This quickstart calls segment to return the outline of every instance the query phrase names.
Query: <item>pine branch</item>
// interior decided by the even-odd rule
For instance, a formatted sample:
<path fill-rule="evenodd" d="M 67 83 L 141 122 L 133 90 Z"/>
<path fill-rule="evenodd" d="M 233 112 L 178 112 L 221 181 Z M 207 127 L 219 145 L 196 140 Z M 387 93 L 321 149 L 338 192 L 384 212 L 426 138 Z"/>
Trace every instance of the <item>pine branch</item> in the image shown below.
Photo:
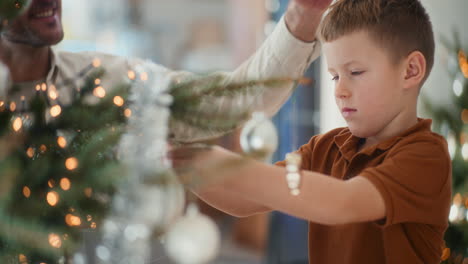
<path fill-rule="evenodd" d="M 253 80 L 237 83 L 226 83 L 226 77 L 222 75 L 216 75 L 211 77 L 202 77 L 180 83 L 175 84 L 168 90 L 173 98 L 173 103 L 170 108 L 172 118 L 203 130 L 220 132 L 229 131 L 235 128 L 242 122 L 247 120 L 253 108 L 254 98 L 259 95 L 262 89 L 270 89 L 291 83 L 307 83 L 311 81 L 307 79 L 277 78 L 262 80 Z M 253 101 L 246 105 L 244 101 L 243 109 L 237 109 L 242 105 L 228 106 L 226 100 L 222 108 L 214 103 L 217 98 L 223 97 L 229 99 L 235 98 L 243 95 Z M 210 100 L 214 101 L 210 104 Z"/>

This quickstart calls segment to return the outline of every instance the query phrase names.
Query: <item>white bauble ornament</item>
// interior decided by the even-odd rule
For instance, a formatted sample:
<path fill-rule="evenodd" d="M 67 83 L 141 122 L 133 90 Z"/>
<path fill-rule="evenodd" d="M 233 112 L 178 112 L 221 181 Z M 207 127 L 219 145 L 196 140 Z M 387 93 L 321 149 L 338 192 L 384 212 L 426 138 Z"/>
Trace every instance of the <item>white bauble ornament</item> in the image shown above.
<path fill-rule="evenodd" d="M 467 84 L 467 80 L 461 72 L 458 72 L 456 76 L 453 83 L 453 90 L 454 94 L 458 97 L 462 95 L 465 89 L 465 87 Z"/>
<path fill-rule="evenodd" d="M 133 218 L 134 216 L 133 222 L 144 224 L 152 228 L 159 228 L 164 229 L 173 223 L 182 215 L 185 204 L 185 190 L 182 184 L 177 180 L 176 175 L 169 173 L 166 177 L 164 184 L 154 184 L 148 183 L 140 186 L 138 192 L 138 203 L 134 211 Z"/>
<path fill-rule="evenodd" d="M 246 123 L 241 132 L 240 139 L 240 144 L 242 149 L 245 154 L 256 157 L 260 159 L 267 159 L 276 151 L 278 144 L 278 137 L 277 133 L 276 128 L 270 119 L 268 119 L 264 113 L 260 112 L 254 112 L 251 119 Z"/>
<path fill-rule="evenodd" d="M 180 218 L 169 230 L 165 237 L 164 245 L 169 256 L 178 264 L 200 264 L 207 263 L 215 258 L 218 253 L 220 242 L 220 233 L 216 224 L 208 217 L 199 213 L 197 206 L 193 204 L 190 204 L 184 217 Z"/>

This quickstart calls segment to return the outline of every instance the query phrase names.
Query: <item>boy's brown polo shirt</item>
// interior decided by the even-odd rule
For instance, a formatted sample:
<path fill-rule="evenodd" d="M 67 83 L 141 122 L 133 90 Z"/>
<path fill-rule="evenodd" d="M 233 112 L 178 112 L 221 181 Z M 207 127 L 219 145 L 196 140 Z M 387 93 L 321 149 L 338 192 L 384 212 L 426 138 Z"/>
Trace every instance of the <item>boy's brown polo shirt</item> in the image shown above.
<path fill-rule="evenodd" d="M 420 120 L 417 124 L 400 135 L 358 152 L 358 147 L 362 140 L 352 135 L 348 128 L 340 128 L 312 138 L 309 143 L 301 147 L 298 151 L 303 157 L 302 169 L 315 171 L 345 180 L 359 175 L 366 178 L 373 183 L 383 197 L 386 207 L 386 218 L 380 221 L 331 226 L 309 223 L 309 252 L 311 264 L 406 264 L 425 264 L 440 263 L 440 258 L 444 243 L 443 234 L 447 227 L 451 198 L 451 162 L 448 152 L 446 142 L 441 136 L 431 132 L 431 120 Z M 282 161 L 277 165 L 285 165 Z"/>

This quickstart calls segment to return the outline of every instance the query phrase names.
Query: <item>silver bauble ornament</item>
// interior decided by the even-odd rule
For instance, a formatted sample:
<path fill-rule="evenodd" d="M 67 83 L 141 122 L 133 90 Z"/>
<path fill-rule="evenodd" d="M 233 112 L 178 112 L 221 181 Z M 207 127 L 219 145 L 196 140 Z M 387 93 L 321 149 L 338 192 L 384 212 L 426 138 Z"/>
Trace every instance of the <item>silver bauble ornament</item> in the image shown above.
<path fill-rule="evenodd" d="M 170 258 L 178 264 L 200 264 L 207 263 L 213 260 L 218 253 L 220 242 L 220 233 L 216 224 L 208 217 L 200 213 L 196 205 L 190 204 L 188 207 L 186 215 L 179 219 L 169 230 L 164 239 L 164 245 Z"/>
<path fill-rule="evenodd" d="M 260 112 L 253 112 L 252 119 L 247 122 L 246 123 L 241 132 L 240 139 L 240 144 L 242 149 L 244 153 L 259 159 L 268 159 L 276 151 L 278 144 L 278 137 L 277 133 L 276 128 L 270 119 L 268 119 L 264 113 Z"/>

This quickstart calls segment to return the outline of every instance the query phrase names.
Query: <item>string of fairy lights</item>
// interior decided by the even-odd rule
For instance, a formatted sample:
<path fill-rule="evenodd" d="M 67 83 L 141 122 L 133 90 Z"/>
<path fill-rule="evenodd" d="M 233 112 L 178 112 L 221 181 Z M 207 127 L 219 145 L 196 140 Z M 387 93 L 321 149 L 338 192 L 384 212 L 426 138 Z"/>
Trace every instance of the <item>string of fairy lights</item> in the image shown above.
<path fill-rule="evenodd" d="M 451 207 L 449 217 L 449 221 L 453 223 L 458 223 L 468 221 L 468 197 L 464 194 L 456 193 L 453 198 L 452 206 Z M 457 62 L 460 72 L 456 77 L 453 83 L 453 93 L 459 98 L 462 94 L 468 78 L 468 58 L 463 50 L 459 50 L 457 56 Z M 462 132 L 459 139 L 459 143 L 461 146 L 461 153 L 464 160 L 468 162 L 468 134 Z M 453 134 L 449 134 L 447 139 L 450 153 L 453 159 L 454 158 L 457 145 L 456 138 Z M 468 125 L 468 109 L 462 109 L 460 115 L 460 117 L 464 125 Z"/>
<path fill-rule="evenodd" d="M 11 121 L 11 127 L 14 132 L 20 134 L 22 130 L 29 127 L 33 121 L 29 113 L 27 113 L 26 96 L 21 95 L 18 102 L 14 100 L 10 101 L 0 99 L 0 112 L 8 111 L 14 115 Z M 36 95 L 47 97 L 48 109 L 46 118 L 58 118 L 62 113 L 63 106 L 60 102 L 60 90 L 53 84 L 40 83 L 35 86 Z M 60 194 L 55 188 L 59 188 L 65 192 L 72 190 L 73 186 L 73 181 L 68 177 L 64 177 L 57 181 L 53 179 L 48 180 L 47 184 L 50 189 L 44 197 L 48 206 L 55 207 L 60 203 L 61 199 Z M 97 223 L 92 215 L 89 214 L 84 217 L 80 217 L 75 208 L 70 207 L 63 220 L 65 224 L 71 227 L 97 229 Z M 37 146 L 30 146 L 25 149 L 26 156 L 32 160 L 39 158 L 39 156 L 45 154 L 49 149 L 46 144 L 41 144 Z M 78 74 L 76 78 L 67 80 L 60 85 L 61 88 L 83 77 L 92 69 L 98 69 L 101 65 L 101 61 L 95 58 L 91 64 Z M 51 232 L 48 236 L 48 244 L 52 247 L 58 249 L 62 247 L 64 241 L 68 239 L 68 234 L 61 235 Z M 130 118 L 132 113 L 131 109 L 126 105 L 125 99 L 121 96 L 115 95 L 112 100 L 115 106 L 124 108 L 123 113 L 126 118 Z M 105 98 L 107 93 L 106 89 L 102 86 L 102 81 L 99 77 L 94 80 L 95 86 L 91 94 L 100 99 Z M 78 158 L 72 156 L 65 159 L 64 164 L 65 168 L 69 171 L 73 171 L 80 167 Z M 148 80 L 148 73 L 144 72 L 138 74 L 132 70 L 127 71 L 128 80 L 133 81 L 138 78 L 144 82 Z M 66 136 L 62 135 L 57 135 L 55 144 L 62 149 L 66 149 L 69 143 Z M 26 185 L 22 187 L 22 195 L 27 199 L 31 199 L 34 189 Z M 90 199 L 93 194 L 93 187 L 87 187 L 82 190 L 84 195 Z M 20 263 L 28 263 L 28 257 L 24 254 L 19 254 L 18 259 Z M 75 92 L 79 92 L 80 88 L 76 88 Z M 59 130 L 56 134 L 60 134 Z"/>

